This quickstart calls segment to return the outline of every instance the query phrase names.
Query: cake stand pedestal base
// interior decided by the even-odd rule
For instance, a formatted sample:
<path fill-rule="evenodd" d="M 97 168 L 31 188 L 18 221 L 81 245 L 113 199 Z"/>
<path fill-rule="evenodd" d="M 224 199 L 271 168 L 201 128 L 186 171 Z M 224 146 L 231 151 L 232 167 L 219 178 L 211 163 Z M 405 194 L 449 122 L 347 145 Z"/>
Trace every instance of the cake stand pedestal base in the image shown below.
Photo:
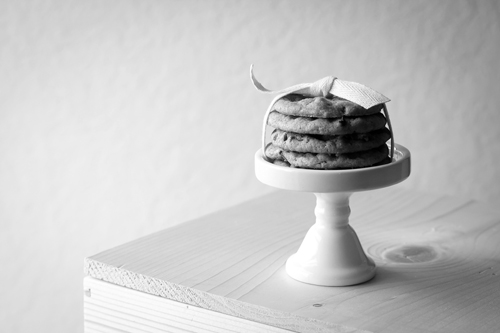
<path fill-rule="evenodd" d="M 366 256 L 355 232 L 349 224 L 349 217 L 350 213 L 349 200 L 351 193 L 316 193 L 316 222 L 308 231 L 298 251 L 287 260 L 286 271 L 294 279 L 310 284 L 328 286 L 343 286 L 361 283 L 370 279 L 374 276 L 376 268 L 374 262 Z"/>

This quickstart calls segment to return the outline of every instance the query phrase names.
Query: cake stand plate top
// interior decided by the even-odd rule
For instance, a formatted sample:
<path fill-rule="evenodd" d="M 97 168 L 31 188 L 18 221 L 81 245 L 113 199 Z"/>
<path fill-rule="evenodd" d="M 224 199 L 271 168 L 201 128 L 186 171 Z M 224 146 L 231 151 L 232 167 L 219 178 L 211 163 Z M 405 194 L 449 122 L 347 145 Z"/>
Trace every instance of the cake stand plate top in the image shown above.
<path fill-rule="evenodd" d="M 392 162 L 384 165 L 364 168 L 335 170 L 319 170 L 294 168 L 276 165 L 266 160 L 263 155 L 262 150 L 258 150 L 255 155 L 255 170 L 257 178 L 262 182 L 270 186 L 282 189 L 296 191 L 320 193 L 345 192 L 355 192 L 378 189 L 396 184 L 404 180 L 409 177 L 411 169 L 410 156 L 410 151 L 402 145 L 395 144 L 394 156 Z"/>

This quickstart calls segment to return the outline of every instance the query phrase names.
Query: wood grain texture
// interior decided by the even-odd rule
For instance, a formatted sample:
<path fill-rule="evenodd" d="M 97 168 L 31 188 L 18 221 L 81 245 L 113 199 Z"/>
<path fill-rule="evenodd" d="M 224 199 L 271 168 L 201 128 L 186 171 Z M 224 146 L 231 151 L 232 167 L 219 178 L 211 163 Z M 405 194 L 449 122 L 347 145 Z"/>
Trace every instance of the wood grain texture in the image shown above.
<path fill-rule="evenodd" d="M 500 212 L 492 207 L 466 200 L 404 191 L 396 186 L 388 189 L 353 194 L 351 198 L 351 224 L 356 231 L 367 254 L 374 259 L 378 267 L 375 279 L 361 285 L 346 287 L 321 287 L 304 284 L 289 278 L 283 269 L 286 258 L 296 251 L 308 228 L 314 223 L 314 194 L 281 191 L 151 235 L 85 259 L 85 270 L 89 276 L 139 291 L 271 326 L 298 332 L 343 332 L 361 330 L 380 332 L 486 332 L 500 331 Z"/>
<path fill-rule="evenodd" d="M 285 333 L 289 331 L 219 313 L 130 289 L 94 279 L 87 276 L 84 280 L 84 288 L 85 292 L 84 303 L 85 333 L 98 332 L 195 332 L 203 333 L 207 332 L 222 333 L 237 332 L 260 333 L 266 332 L 275 333 Z"/>

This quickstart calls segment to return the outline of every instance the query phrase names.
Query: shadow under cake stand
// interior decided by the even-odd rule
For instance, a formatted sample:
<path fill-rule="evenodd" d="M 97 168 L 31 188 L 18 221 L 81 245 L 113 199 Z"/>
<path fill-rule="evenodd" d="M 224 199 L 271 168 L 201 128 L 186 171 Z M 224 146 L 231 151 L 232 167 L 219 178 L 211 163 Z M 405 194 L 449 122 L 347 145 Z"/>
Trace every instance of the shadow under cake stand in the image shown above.
<path fill-rule="evenodd" d="M 411 166 L 409 149 L 395 143 L 394 156 L 391 163 L 379 166 L 357 169 L 335 170 L 319 170 L 294 168 L 279 166 L 265 160 L 261 150 L 255 154 L 255 169 L 256 177 L 263 183 L 280 189 L 314 193 L 316 197 L 315 215 L 316 219 L 315 224 L 310 228 L 297 252 L 286 261 L 286 272 L 294 279 L 310 284 L 326 286 L 344 286 L 357 284 L 370 280 L 375 274 L 376 267 L 372 259 L 366 256 L 355 232 L 349 224 L 350 211 L 349 200 L 351 193 L 377 189 L 397 184 L 409 177 Z"/>

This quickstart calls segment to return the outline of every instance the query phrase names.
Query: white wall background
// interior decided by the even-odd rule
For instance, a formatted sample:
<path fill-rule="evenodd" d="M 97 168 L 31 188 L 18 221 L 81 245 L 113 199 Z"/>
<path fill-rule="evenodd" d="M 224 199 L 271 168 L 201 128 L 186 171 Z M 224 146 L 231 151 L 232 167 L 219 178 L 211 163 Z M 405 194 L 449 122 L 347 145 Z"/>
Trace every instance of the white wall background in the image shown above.
<path fill-rule="evenodd" d="M 398 142 L 412 150 L 413 174 L 402 186 L 418 190 L 464 196 L 500 204 L 500 87 L 500 1 L 245 1 L 48 0 L 42 1 L 0 1 L 0 332 L 82 332 L 82 258 L 127 241 L 271 191 L 253 177 L 253 153 L 259 148 L 262 117 L 272 96 L 262 95 L 251 86 L 248 71 L 253 62 L 257 77 L 272 90 L 298 83 L 311 82 L 328 75 L 365 84 L 393 99 L 388 106 Z"/>

